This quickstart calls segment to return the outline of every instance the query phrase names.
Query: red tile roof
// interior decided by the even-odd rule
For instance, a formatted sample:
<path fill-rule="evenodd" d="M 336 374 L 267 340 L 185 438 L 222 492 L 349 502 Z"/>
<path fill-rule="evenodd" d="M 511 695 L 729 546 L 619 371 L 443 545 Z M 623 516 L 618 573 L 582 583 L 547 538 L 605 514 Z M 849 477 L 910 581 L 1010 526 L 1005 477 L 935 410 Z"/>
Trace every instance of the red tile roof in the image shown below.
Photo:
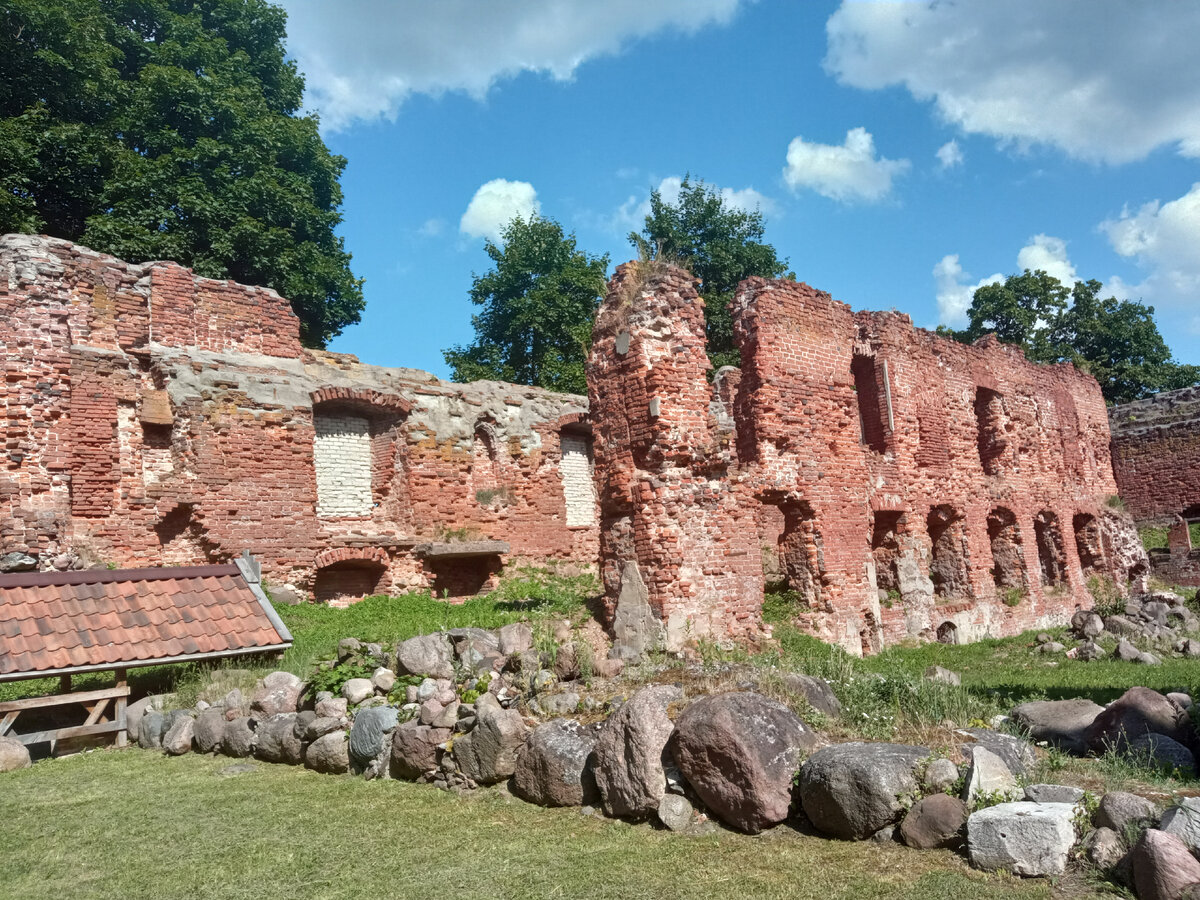
<path fill-rule="evenodd" d="M 251 568 L 249 580 L 237 564 L 179 568 L 159 568 L 0 575 L 0 681 L 85 670 L 118 668 L 286 649 L 292 638 L 263 593 Z"/>

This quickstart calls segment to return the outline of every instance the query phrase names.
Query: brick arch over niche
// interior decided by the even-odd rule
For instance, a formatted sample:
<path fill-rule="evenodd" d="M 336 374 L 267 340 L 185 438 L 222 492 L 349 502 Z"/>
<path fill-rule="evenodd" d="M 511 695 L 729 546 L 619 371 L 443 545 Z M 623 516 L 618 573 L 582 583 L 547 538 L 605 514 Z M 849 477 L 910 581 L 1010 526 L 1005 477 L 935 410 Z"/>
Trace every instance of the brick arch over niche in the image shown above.
<path fill-rule="evenodd" d="M 386 587 L 383 583 L 389 560 L 388 554 L 380 548 L 331 548 L 318 554 L 313 563 L 316 571 L 313 589 L 314 598 L 319 602 L 335 606 L 345 606 L 377 593 Z"/>
<path fill-rule="evenodd" d="M 400 396 L 369 389 L 362 389 L 343 387 L 325 387 L 310 393 L 310 399 L 313 406 L 336 403 L 340 405 L 369 407 L 374 409 L 387 410 L 406 415 L 412 410 L 412 403 Z"/>

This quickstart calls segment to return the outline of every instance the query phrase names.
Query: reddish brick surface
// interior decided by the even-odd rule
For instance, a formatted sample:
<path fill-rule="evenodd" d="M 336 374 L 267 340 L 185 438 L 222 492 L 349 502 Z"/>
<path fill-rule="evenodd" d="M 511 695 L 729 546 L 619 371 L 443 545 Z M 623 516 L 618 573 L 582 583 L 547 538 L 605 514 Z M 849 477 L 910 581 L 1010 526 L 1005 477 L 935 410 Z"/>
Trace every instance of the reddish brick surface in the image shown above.
<path fill-rule="evenodd" d="M 1200 519 L 1200 386 L 1157 394 L 1147 399 L 1113 407 L 1110 414 L 1115 475 L 1122 498 L 1131 514 L 1140 522 L 1169 524 L 1178 514 Z"/>
<path fill-rule="evenodd" d="M 706 385 L 701 305 L 686 273 L 669 269 L 640 280 L 633 264 L 619 268 L 599 315 L 588 369 L 601 509 L 601 562 L 610 609 L 616 601 L 620 568 L 626 558 L 639 561 L 655 610 L 716 633 L 743 631 L 758 615 L 752 596 L 761 588 L 763 551 L 803 598 L 801 617 L 814 632 L 855 652 L 870 652 L 910 636 L 961 641 L 1064 621 L 1078 605 L 1091 605 L 1085 579 L 1094 571 L 1141 577 L 1146 561 L 1126 521 L 1104 505 L 1114 492 L 1105 404 L 1095 380 L 1067 365 L 1044 367 L 1027 362 L 1019 350 L 987 338 L 969 347 L 915 328 L 898 313 L 859 313 L 804 284 L 750 279 L 741 285 L 732 310 L 744 368 Z M 1085 573 L 1080 550 L 1091 554 Z"/>
<path fill-rule="evenodd" d="M 0 460 L 0 547 L 38 555 L 43 567 L 69 563 L 76 553 L 89 563 L 140 566 L 225 562 L 248 548 L 262 561 L 267 579 L 347 603 L 369 591 L 469 585 L 479 578 L 475 562 L 463 574 L 436 570 L 411 555 L 412 545 L 450 533 L 509 541 L 512 562 L 556 560 L 592 566 L 597 554 L 597 526 L 567 527 L 564 493 L 558 469 L 561 431 L 588 429 L 584 398 L 499 383 L 451 384 L 420 371 L 365 366 L 352 356 L 303 350 L 299 343 L 299 325 L 286 300 L 265 289 L 203 279 L 172 263 L 131 265 L 60 240 L 11 235 L 0 237 L 0 357 L 5 368 L 0 400 L 5 455 Z M 314 416 L 324 412 L 362 417 L 370 422 L 371 511 L 359 517 L 319 518 L 314 459 Z M 485 425 L 495 437 L 494 457 L 483 474 L 475 456 L 474 433 Z"/>

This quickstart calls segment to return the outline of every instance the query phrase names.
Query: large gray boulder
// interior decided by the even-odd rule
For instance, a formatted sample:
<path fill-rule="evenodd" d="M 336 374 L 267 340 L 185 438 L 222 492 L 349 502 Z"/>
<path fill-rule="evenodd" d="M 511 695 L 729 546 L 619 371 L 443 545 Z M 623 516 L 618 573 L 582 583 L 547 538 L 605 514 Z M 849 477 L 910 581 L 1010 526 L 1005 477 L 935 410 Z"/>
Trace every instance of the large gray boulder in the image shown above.
<path fill-rule="evenodd" d="M 678 719 L 672 747 L 679 769 L 710 811 L 727 824 L 746 833 L 758 833 L 787 819 L 792 800 L 793 781 L 803 756 L 815 748 L 819 737 L 785 706 L 754 692 L 735 692 L 704 697 L 691 704 Z"/>
<path fill-rule="evenodd" d="M 975 746 L 972 754 L 962 798 L 969 805 L 975 805 L 976 800 L 982 797 L 990 799 L 1016 800 L 1022 797 L 1024 792 L 1003 759 L 982 746 Z"/>
<path fill-rule="evenodd" d="M 1071 630 L 1079 637 L 1083 639 L 1091 639 L 1096 637 L 1104 631 L 1104 623 L 1102 618 L 1092 610 L 1078 610 L 1071 619 Z"/>
<path fill-rule="evenodd" d="M 1164 735 L 1149 732 L 1129 741 L 1128 752 L 1130 757 L 1151 767 L 1179 773 L 1183 777 L 1192 777 L 1196 772 L 1196 761 L 1193 752 L 1182 744 Z"/>
<path fill-rule="evenodd" d="M 450 728 L 434 728 L 421 724 L 414 719 L 397 726 L 392 732 L 391 773 L 393 777 L 408 780 L 415 780 L 438 767 L 438 759 L 439 747 L 449 741 L 453 734 Z"/>
<path fill-rule="evenodd" d="M 533 633 L 531 627 L 524 623 L 514 623 L 500 627 L 498 634 L 498 652 L 505 657 L 532 649 L 533 645 Z"/>
<path fill-rule="evenodd" d="M 192 750 L 195 726 L 195 720 L 190 714 L 176 718 L 169 729 L 163 734 L 162 746 L 165 753 L 174 756 L 184 755 Z"/>
<path fill-rule="evenodd" d="M 1127 792 L 1114 791 L 1106 794 L 1102 797 L 1093 816 L 1093 824 L 1097 827 L 1105 827 L 1110 828 L 1120 834 L 1124 834 L 1132 828 L 1153 822 L 1157 819 L 1158 813 L 1157 807 L 1150 801 L 1138 795 Z"/>
<path fill-rule="evenodd" d="M 14 738 L 6 736 L 0 736 L 0 772 L 7 772 L 32 766 L 31 756 L 26 746 Z"/>
<path fill-rule="evenodd" d="M 244 716 L 227 721 L 223 732 L 221 749 L 224 754 L 235 758 L 244 758 L 252 755 L 256 744 L 256 731 L 257 722 L 249 717 Z"/>
<path fill-rule="evenodd" d="M 593 805 L 599 798 L 592 769 L 593 754 L 599 729 L 582 726 L 574 719 L 556 719 L 540 726 L 532 732 L 519 754 L 513 781 L 513 790 L 516 795 L 534 804 L 550 807 Z"/>
<path fill-rule="evenodd" d="M 1200 853 L 1200 797 L 1190 797 L 1179 800 L 1163 814 L 1159 827 L 1163 831 L 1173 835 L 1183 841 L 1193 853 Z"/>
<path fill-rule="evenodd" d="M 324 735 L 306 747 L 304 755 L 304 763 L 306 767 L 322 773 L 331 774 L 343 774 L 349 772 L 349 753 L 346 732 L 339 731 Z"/>
<path fill-rule="evenodd" d="M 127 736 L 130 743 L 140 744 L 140 731 L 141 721 L 146 712 L 152 710 L 161 711 L 166 699 L 164 695 L 148 695 L 128 705 L 126 712 Z"/>
<path fill-rule="evenodd" d="M 389 751 L 391 731 L 397 726 L 399 712 L 397 708 L 388 706 L 379 706 L 360 711 L 355 715 L 349 738 L 349 751 L 352 764 L 359 769 L 365 769 Z"/>
<path fill-rule="evenodd" d="M 1103 753 L 1110 747 L 1123 750 L 1128 747 L 1129 742 L 1145 734 L 1153 733 L 1164 735 L 1179 743 L 1186 744 L 1189 739 L 1190 724 L 1185 713 L 1160 693 L 1144 687 L 1133 687 L 1100 713 L 1088 728 L 1085 737 L 1088 750 L 1094 753 Z"/>
<path fill-rule="evenodd" d="M 256 758 L 268 762 L 298 765 L 303 761 L 303 744 L 296 732 L 295 723 L 298 715 L 293 712 L 273 715 L 259 722 L 256 733 L 257 739 L 254 753 Z"/>
<path fill-rule="evenodd" d="M 225 711 L 222 707 L 214 706 L 202 711 L 195 720 L 193 740 L 195 750 L 200 753 L 212 753 L 220 750 L 226 724 Z"/>
<path fill-rule="evenodd" d="M 1192 856 L 1187 847 L 1177 836 L 1155 829 L 1147 829 L 1131 852 L 1131 857 L 1136 894 L 1139 900 L 1179 900 L 1189 887 L 1200 883 L 1200 863 Z"/>
<path fill-rule="evenodd" d="M 971 814 L 967 821 L 968 851 L 971 865 L 986 871 L 1002 869 L 1023 876 L 1061 875 L 1066 869 L 1069 855 L 1076 838 L 1074 823 L 1075 805 L 1063 803 L 1035 803 L 1020 801 L 992 806 Z"/>
<path fill-rule="evenodd" d="M 166 728 L 165 717 L 160 711 L 148 708 L 140 719 L 138 745 L 143 749 L 161 749 L 162 743 L 162 736 Z"/>
<path fill-rule="evenodd" d="M 453 747 L 454 758 L 461 772 L 479 784 L 492 784 L 508 779 L 515 771 L 518 754 L 530 732 L 518 710 L 502 708 L 493 694 L 487 692 L 476 701 L 476 726 L 455 741 Z"/>
<path fill-rule="evenodd" d="M 1086 731 L 1105 708 L 1083 697 L 1068 700 L 1044 701 L 1033 701 L 1018 705 L 1011 712 L 1011 718 L 1014 724 L 1029 734 L 1034 742 L 1046 742 L 1073 755 L 1085 755 L 1087 751 Z"/>
<path fill-rule="evenodd" d="M 443 633 L 415 637 L 401 642 L 396 649 L 397 674 L 422 676 L 434 678 L 453 678 L 453 649 L 449 637 Z"/>
<path fill-rule="evenodd" d="M 344 683 L 341 690 L 342 697 L 351 705 L 358 705 L 374 695 L 374 684 L 369 678 L 351 678 Z"/>
<path fill-rule="evenodd" d="M 961 800 L 943 793 L 937 793 L 918 800 L 905 815 L 900 827 L 901 838 L 908 847 L 925 850 L 944 848 L 954 849 L 961 845 L 968 814 L 966 805 Z"/>
<path fill-rule="evenodd" d="M 961 750 L 969 761 L 976 747 L 982 747 L 999 757 L 1014 775 L 1022 777 L 1027 775 L 1036 767 L 1037 759 L 1032 746 L 1023 739 L 986 728 L 970 727 L 957 730 L 957 733 L 971 738 L 974 743 L 963 744 Z"/>
<path fill-rule="evenodd" d="M 782 679 L 785 686 L 794 693 L 803 697 L 814 710 L 831 718 L 838 718 L 841 713 L 841 704 L 828 682 L 824 679 L 800 673 L 787 673 Z"/>
<path fill-rule="evenodd" d="M 679 688 L 667 685 L 654 685 L 640 689 L 606 721 L 597 740 L 595 775 L 605 811 L 609 816 L 641 819 L 656 813 L 666 789 L 663 757 L 674 726 L 667 712 L 668 705 L 680 699 L 682 694 Z"/>
<path fill-rule="evenodd" d="M 819 750 L 803 764 L 800 770 L 799 792 L 804 811 L 814 826 L 826 834 L 846 839 L 861 840 L 898 821 L 903 813 L 902 797 L 918 790 L 917 771 L 930 752 L 927 748 L 887 743 L 869 744 L 855 742 L 835 745 Z"/>
<path fill-rule="evenodd" d="M 624 564 L 613 622 L 614 644 L 610 655 L 616 658 L 628 661 L 643 658 L 647 652 L 655 649 L 663 644 L 665 633 L 662 625 L 649 603 L 649 593 L 636 561 L 628 560 Z"/>

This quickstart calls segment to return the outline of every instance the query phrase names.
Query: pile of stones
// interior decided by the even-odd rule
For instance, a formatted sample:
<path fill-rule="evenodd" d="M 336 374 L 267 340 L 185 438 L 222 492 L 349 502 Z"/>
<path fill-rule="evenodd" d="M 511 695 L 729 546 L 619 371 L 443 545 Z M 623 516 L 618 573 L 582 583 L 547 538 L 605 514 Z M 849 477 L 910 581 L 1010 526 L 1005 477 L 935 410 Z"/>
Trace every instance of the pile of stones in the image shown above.
<path fill-rule="evenodd" d="M 1160 590 L 1127 600 L 1123 612 L 1103 616 L 1093 610 L 1078 610 L 1071 619 L 1071 632 L 1081 642 L 1069 652 L 1075 658 L 1087 661 L 1104 658 L 1108 653 L 1097 643 L 1097 639 L 1106 633 L 1116 638 L 1117 646 L 1114 652 L 1117 659 L 1152 665 L 1162 662 L 1158 654 L 1138 648 L 1135 642 L 1147 643 L 1161 649 L 1159 653 L 1169 653 L 1188 658 L 1200 658 L 1200 640 L 1195 636 L 1200 627 L 1200 619 L 1187 605 L 1185 598 L 1171 591 Z M 1046 636 L 1039 636 L 1038 652 L 1055 653 L 1067 651 L 1064 646 Z"/>
<path fill-rule="evenodd" d="M 219 702 L 172 710 L 164 698 L 146 698 L 130 706 L 130 733 L 140 746 L 174 755 L 195 752 L 305 766 L 318 772 L 410 780 L 456 791 L 497 784 L 530 803 L 655 824 L 677 832 L 726 827 L 752 834 L 783 824 L 835 839 L 901 843 L 916 850 L 948 848 L 964 854 L 974 867 L 1032 876 L 1061 875 L 1074 857 L 1084 856 L 1146 900 L 1200 896 L 1200 798 L 1162 812 L 1135 794 L 1109 793 L 1097 802 L 1075 786 L 1029 783 L 1036 763 L 1035 746 L 1024 737 L 987 728 L 961 728 L 961 764 L 921 746 L 890 743 L 832 743 L 785 705 L 764 695 L 751 678 L 732 691 L 688 698 L 680 685 L 649 683 L 624 696 L 617 664 L 594 674 L 584 700 L 574 679 L 591 667 L 585 648 L 564 636 L 555 653 L 536 650 L 529 627 L 514 624 L 499 630 L 459 629 L 413 638 L 390 648 L 348 639 L 321 672 L 372 672 L 343 682 L 338 693 L 315 691 L 291 673 L 273 672 L 247 697 L 232 689 Z M 1007 719 L 1039 741 L 1085 755 L 1115 746 L 1143 748 L 1194 772 L 1189 698 L 1135 687 L 1107 708 L 1077 700 L 1022 704 Z M 828 683 L 796 672 L 780 679 L 824 717 L 835 718 L 841 709 Z"/>

